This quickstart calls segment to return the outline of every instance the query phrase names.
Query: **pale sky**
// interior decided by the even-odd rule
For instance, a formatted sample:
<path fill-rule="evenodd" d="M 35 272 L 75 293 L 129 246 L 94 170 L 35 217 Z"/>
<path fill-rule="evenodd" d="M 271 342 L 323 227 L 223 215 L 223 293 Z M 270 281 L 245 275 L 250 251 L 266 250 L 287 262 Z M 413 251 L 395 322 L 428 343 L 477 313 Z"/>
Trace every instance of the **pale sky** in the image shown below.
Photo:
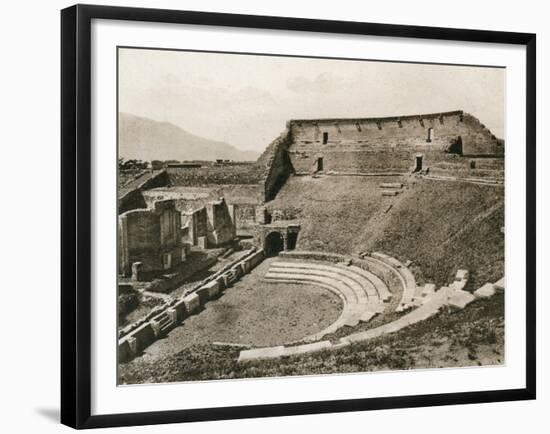
<path fill-rule="evenodd" d="M 278 135 L 283 131 L 287 120 L 302 118 L 333 118 L 394 116 L 456 110 L 461 109 L 479 118 L 497 137 L 504 138 L 505 69 L 496 68 L 472 67 L 363 61 L 336 60 L 137 49 L 119 49 L 119 107 L 120 111 L 160 121 L 170 122 L 196 135 L 227 142 L 241 149 L 250 149 L 260 152 Z"/>

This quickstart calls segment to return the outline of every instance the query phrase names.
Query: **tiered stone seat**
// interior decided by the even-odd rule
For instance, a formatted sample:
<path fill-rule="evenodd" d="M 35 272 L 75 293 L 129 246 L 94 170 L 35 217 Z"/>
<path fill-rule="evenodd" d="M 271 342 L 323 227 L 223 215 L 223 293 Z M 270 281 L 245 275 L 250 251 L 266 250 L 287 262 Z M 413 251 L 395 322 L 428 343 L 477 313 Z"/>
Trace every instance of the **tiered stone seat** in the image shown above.
<path fill-rule="evenodd" d="M 390 299 L 392 295 L 387 286 L 379 277 L 372 273 L 359 267 L 351 265 L 334 264 L 328 265 L 315 263 L 293 262 L 275 262 L 272 267 L 303 268 L 327 271 L 352 279 L 364 289 L 369 297 L 377 297 L 383 301 Z"/>
<path fill-rule="evenodd" d="M 367 302 L 369 297 L 378 297 L 376 290 L 370 282 L 366 282 L 369 287 L 364 286 L 348 276 L 345 272 L 342 272 L 335 267 L 315 264 L 274 263 L 268 272 L 289 272 L 299 273 L 307 275 L 321 276 L 328 277 L 335 280 L 344 283 L 353 290 L 353 293 L 356 297 L 358 302 Z"/>
<path fill-rule="evenodd" d="M 374 286 L 378 294 L 379 298 L 383 301 L 387 301 L 392 298 L 392 294 L 389 289 L 385 282 L 373 273 L 356 266 L 351 265 L 349 266 L 344 266 L 337 264 L 338 267 L 348 269 L 361 276 L 366 280 L 371 282 Z"/>
<path fill-rule="evenodd" d="M 342 313 L 338 320 L 325 329 L 313 335 L 307 336 L 303 341 L 313 341 L 321 339 L 325 335 L 333 332 L 344 326 L 355 326 L 360 321 L 367 321 L 385 309 L 379 292 L 384 293 L 383 297 L 387 299 L 388 289 L 382 281 L 370 273 L 357 267 L 334 264 L 326 264 L 298 261 L 279 261 L 273 263 L 264 277 L 267 282 L 306 283 L 315 285 L 331 291 L 339 296 L 342 300 L 344 305 Z"/>
<path fill-rule="evenodd" d="M 416 280 L 413 274 L 406 266 L 396 259 L 383 253 L 375 252 L 369 257 L 364 258 L 369 261 L 377 261 L 379 264 L 383 264 L 388 267 L 398 276 L 402 283 L 403 287 L 403 292 L 401 301 L 396 310 L 401 311 L 412 306 L 415 298 L 416 288 Z"/>
<path fill-rule="evenodd" d="M 338 350 L 357 342 L 362 342 L 401 330 L 409 326 L 425 320 L 437 314 L 444 305 L 462 309 L 476 297 L 455 286 L 443 287 L 435 292 L 434 285 L 429 284 L 418 288 L 417 295 L 422 297 L 421 303 L 413 310 L 393 321 L 371 329 L 352 333 L 344 337 L 340 338 L 338 342 L 322 341 L 311 344 L 304 344 L 290 347 L 284 346 L 246 350 L 240 352 L 238 362 L 244 362 L 250 360 L 265 359 L 302 354 L 309 354 L 320 351 Z M 497 282 L 485 284 L 475 292 L 477 298 L 485 298 L 495 295 L 495 289 L 504 289 L 504 277 Z M 467 280 L 467 273 L 464 269 L 457 272 L 457 280 Z M 465 303 L 458 303 L 464 299 L 467 293 L 469 296 Z M 323 336 L 317 337 L 317 341 Z"/>

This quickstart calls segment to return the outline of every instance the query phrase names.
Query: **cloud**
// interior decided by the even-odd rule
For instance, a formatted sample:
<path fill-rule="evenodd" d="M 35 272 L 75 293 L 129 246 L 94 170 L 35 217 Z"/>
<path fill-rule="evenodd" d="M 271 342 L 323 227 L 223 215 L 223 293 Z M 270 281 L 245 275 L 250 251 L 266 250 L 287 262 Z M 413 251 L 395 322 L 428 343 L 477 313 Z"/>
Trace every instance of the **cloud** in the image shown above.
<path fill-rule="evenodd" d="M 341 77 L 331 72 L 325 72 L 318 75 L 313 79 L 308 79 L 302 76 L 295 76 L 288 79 L 286 85 L 288 90 L 297 93 L 323 93 L 332 92 L 340 88 L 345 85 L 345 80 Z"/>
<path fill-rule="evenodd" d="M 120 58 L 120 110 L 156 120 L 171 122 L 190 132 L 209 138 L 226 141 L 240 147 L 261 150 L 284 129 L 286 120 L 294 118 L 389 116 L 463 109 L 477 116 L 499 136 L 502 131 L 504 74 L 502 70 L 495 69 L 381 62 L 364 62 L 259 56 L 245 56 L 139 50 L 130 50 Z"/>

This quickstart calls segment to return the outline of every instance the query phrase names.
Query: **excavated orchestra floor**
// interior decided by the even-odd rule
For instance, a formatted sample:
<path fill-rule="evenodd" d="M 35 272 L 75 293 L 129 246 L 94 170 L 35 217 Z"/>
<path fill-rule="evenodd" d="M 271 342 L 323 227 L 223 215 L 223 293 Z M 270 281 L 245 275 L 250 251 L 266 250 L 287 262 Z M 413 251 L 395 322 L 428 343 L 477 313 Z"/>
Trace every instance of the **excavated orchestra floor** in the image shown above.
<path fill-rule="evenodd" d="M 342 312 L 343 304 L 339 297 L 327 290 L 307 284 L 267 283 L 262 280 L 275 258 L 268 258 L 249 274 L 223 293 L 221 297 L 206 304 L 202 312 L 187 319 L 164 338 L 157 341 L 145 349 L 142 358 L 151 359 L 177 353 L 190 345 L 214 342 L 249 345 L 256 347 L 280 345 L 297 340 L 320 331 L 336 321 Z"/>

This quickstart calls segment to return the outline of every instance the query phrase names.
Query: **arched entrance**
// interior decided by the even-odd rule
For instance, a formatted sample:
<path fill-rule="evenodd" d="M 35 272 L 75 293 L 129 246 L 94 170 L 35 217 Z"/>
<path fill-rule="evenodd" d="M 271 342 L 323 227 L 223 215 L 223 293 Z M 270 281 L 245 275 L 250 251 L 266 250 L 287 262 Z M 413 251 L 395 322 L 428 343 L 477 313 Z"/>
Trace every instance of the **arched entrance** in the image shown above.
<path fill-rule="evenodd" d="M 265 239 L 264 250 L 268 257 L 279 255 L 277 254 L 284 249 L 284 241 L 282 235 L 278 232 L 272 232 L 267 235 Z"/>

